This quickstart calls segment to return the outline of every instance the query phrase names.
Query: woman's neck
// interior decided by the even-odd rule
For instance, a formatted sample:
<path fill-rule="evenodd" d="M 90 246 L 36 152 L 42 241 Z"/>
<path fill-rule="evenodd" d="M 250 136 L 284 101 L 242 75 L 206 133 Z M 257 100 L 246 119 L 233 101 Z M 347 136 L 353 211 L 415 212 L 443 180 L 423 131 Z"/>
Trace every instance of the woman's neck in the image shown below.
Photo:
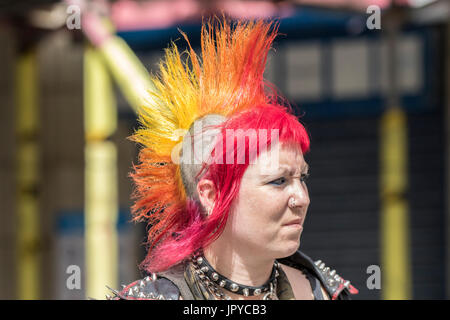
<path fill-rule="evenodd" d="M 236 247 L 228 246 L 225 247 L 216 242 L 215 242 L 208 247 L 204 249 L 204 255 L 210 264 L 218 273 L 236 283 L 249 286 L 260 286 L 267 282 L 273 269 L 274 259 L 261 259 L 253 251 L 253 255 L 242 250 L 236 250 Z M 227 291 L 226 293 L 232 298 L 237 299 L 242 296 Z M 262 297 L 244 297 L 247 298 L 259 299 Z"/>

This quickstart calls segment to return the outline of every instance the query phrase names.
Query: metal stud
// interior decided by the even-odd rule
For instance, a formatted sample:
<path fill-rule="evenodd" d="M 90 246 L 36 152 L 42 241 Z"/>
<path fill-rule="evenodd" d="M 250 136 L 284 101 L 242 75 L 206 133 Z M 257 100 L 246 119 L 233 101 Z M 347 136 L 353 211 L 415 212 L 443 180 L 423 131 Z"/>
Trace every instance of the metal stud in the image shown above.
<path fill-rule="evenodd" d="M 203 259 L 204 258 L 201 257 L 197 258 L 197 264 L 199 264 L 199 265 L 203 263 Z"/>
<path fill-rule="evenodd" d="M 134 286 L 133 289 L 133 291 L 137 293 L 139 290 L 138 286 Z"/>
<path fill-rule="evenodd" d="M 245 297 L 249 296 L 249 290 L 250 289 L 246 288 L 242 290 L 244 291 L 243 292 L 244 296 L 247 296 Z"/>
<path fill-rule="evenodd" d="M 147 275 L 144 279 L 145 282 L 150 282 L 151 280 L 152 279 L 148 276 Z"/>
<path fill-rule="evenodd" d="M 325 266 L 324 262 L 323 264 L 322 262 L 319 266 L 319 269 L 323 269 Z"/>
<path fill-rule="evenodd" d="M 141 288 L 145 286 L 145 282 L 141 280 L 139 283 L 139 285 Z"/>
<path fill-rule="evenodd" d="M 133 290 L 130 288 L 128 292 L 128 296 L 133 296 Z"/>
<path fill-rule="evenodd" d="M 161 294 L 159 295 L 158 296 L 158 300 L 165 300 L 165 297 Z"/>
<path fill-rule="evenodd" d="M 257 296 L 261 294 L 261 289 L 255 289 L 253 293 L 254 296 Z"/>
<path fill-rule="evenodd" d="M 336 274 L 336 270 L 332 270 L 330 273 L 330 277 L 331 275 L 332 277 Z"/>
<path fill-rule="evenodd" d="M 235 292 L 239 290 L 239 286 L 237 284 L 233 283 L 232 283 L 230 287 L 230 290 L 233 292 Z"/>
<path fill-rule="evenodd" d="M 213 280 L 216 281 L 219 279 L 219 275 L 218 274 L 214 272 L 212 275 Z"/>
<path fill-rule="evenodd" d="M 329 272 L 330 268 L 329 267 L 325 267 L 322 271 L 324 273 L 325 273 Z"/>
<path fill-rule="evenodd" d="M 344 282 L 344 286 L 348 288 L 350 283 L 351 282 L 347 280 L 347 281 Z"/>
<path fill-rule="evenodd" d="M 152 281 L 156 281 L 157 280 L 157 276 L 156 273 L 152 273 L 151 278 Z"/>
<path fill-rule="evenodd" d="M 329 286 L 334 286 L 335 282 L 336 281 L 332 279 L 328 279 L 327 283 L 328 283 Z"/>
<path fill-rule="evenodd" d="M 201 272 L 202 271 L 205 273 L 209 271 L 209 268 L 206 266 L 205 266 L 201 268 Z"/>
<path fill-rule="evenodd" d="M 219 286 L 221 287 L 225 287 L 226 283 L 223 279 L 221 282 L 220 280 Z"/>
<path fill-rule="evenodd" d="M 315 263 L 316 266 L 318 266 L 323 262 L 321 260 L 317 260 Z"/>
<path fill-rule="evenodd" d="M 139 298 L 145 298 L 145 294 L 143 292 L 139 292 L 138 297 Z"/>

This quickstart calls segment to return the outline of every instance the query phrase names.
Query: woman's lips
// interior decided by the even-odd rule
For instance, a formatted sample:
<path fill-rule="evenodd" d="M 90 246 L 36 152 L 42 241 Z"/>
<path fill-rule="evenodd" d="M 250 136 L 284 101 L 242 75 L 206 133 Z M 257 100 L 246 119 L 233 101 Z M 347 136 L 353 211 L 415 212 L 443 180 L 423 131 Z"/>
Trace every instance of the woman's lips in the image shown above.
<path fill-rule="evenodd" d="M 303 229 L 302 224 L 302 223 L 301 219 L 298 219 L 294 220 L 283 225 L 284 226 L 292 227 L 294 228 Z"/>

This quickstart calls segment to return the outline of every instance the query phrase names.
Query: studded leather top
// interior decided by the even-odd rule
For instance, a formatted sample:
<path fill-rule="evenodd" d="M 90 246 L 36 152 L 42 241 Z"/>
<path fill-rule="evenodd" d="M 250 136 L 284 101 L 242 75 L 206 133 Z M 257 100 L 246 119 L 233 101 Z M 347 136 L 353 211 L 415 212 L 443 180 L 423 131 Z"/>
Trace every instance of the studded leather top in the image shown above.
<path fill-rule="evenodd" d="M 113 297 L 107 296 L 107 299 L 144 300 L 180 300 L 208 299 L 201 295 L 195 288 L 196 286 L 189 285 L 189 278 L 186 278 L 186 265 L 180 265 L 170 270 L 157 274 L 152 274 L 142 279 L 133 282 L 123 287 L 121 291 L 110 289 L 113 293 Z M 323 299 L 320 287 L 321 285 L 332 300 L 349 300 L 351 294 L 357 294 L 358 290 L 351 285 L 349 281 L 342 278 L 336 272 L 328 267 L 320 260 L 314 262 L 306 255 L 300 251 L 296 251 L 292 256 L 278 260 L 279 262 L 300 270 L 306 275 L 311 284 L 315 299 Z M 283 294 L 279 299 L 289 299 L 290 294 Z"/>

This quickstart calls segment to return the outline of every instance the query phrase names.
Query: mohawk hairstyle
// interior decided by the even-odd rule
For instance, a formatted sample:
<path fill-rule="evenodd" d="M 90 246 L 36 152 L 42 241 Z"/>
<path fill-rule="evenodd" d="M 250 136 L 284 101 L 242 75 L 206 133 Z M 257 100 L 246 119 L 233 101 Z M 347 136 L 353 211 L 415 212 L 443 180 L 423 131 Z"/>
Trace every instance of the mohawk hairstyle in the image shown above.
<path fill-rule="evenodd" d="M 132 208 L 133 221 L 146 221 L 149 226 L 147 245 L 148 250 L 146 258 L 141 264 L 141 268 L 151 272 L 163 271 L 187 258 L 195 251 L 206 246 L 219 236 L 225 225 L 231 203 L 236 196 L 240 181 L 247 165 L 217 165 L 207 169 L 207 174 L 215 183 L 220 195 L 209 219 L 205 219 L 197 202 L 187 196 L 179 165 L 172 161 L 172 152 L 182 144 L 183 135 L 176 136 L 177 132 L 187 132 L 195 121 L 207 115 L 214 114 L 230 119 L 222 124 L 223 128 L 243 128 L 276 127 L 284 132 L 279 140 L 293 140 L 305 153 L 309 147 L 309 140 L 304 128 L 286 108 L 278 105 L 277 96 L 272 85 L 262 79 L 267 57 L 279 25 L 261 21 L 231 23 L 217 20 L 203 24 L 201 34 L 201 59 L 193 50 L 186 35 L 182 33 L 188 44 L 187 59 L 184 63 L 176 45 L 172 43 L 160 65 L 160 74 L 152 79 L 157 90 L 150 93 L 153 99 L 139 110 L 140 127 L 131 138 L 142 146 L 139 153 L 138 163 L 130 174 L 135 184 L 133 198 L 137 200 Z"/>

